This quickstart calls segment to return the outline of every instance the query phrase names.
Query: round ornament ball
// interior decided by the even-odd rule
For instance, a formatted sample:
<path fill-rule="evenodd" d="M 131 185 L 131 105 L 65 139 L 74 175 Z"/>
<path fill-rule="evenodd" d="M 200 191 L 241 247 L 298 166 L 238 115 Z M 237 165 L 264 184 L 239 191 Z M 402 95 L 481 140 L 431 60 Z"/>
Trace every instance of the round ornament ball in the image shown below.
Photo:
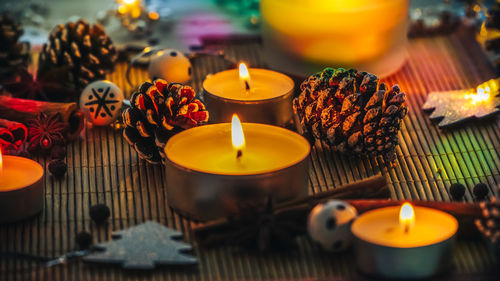
<path fill-rule="evenodd" d="M 151 79 L 161 78 L 169 82 L 179 83 L 183 84 L 187 82 L 191 79 L 192 71 L 192 66 L 190 60 L 181 52 L 177 50 L 171 49 L 165 49 L 155 54 L 151 59 L 148 70 Z"/>
<path fill-rule="evenodd" d="M 124 95 L 122 91 L 118 86 L 111 82 L 106 80 L 100 80 L 91 83 L 85 87 L 80 97 L 80 107 L 87 112 L 89 119 L 94 125 L 101 126 L 108 125 L 118 118 L 121 113 L 120 109 L 121 109 L 124 98 Z"/>
<path fill-rule="evenodd" d="M 351 245 L 352 237 L 350 226 L 352 222 L 357 216 L 357 212 L 355 208 L 346 202 L 339 200 L 332 200 L 315 206 L 309 215 L 308 220 L 308 232 L 312 240 L 320 244 L 324 249 L 335 252 L 339 252 L 346 249 Z"/>

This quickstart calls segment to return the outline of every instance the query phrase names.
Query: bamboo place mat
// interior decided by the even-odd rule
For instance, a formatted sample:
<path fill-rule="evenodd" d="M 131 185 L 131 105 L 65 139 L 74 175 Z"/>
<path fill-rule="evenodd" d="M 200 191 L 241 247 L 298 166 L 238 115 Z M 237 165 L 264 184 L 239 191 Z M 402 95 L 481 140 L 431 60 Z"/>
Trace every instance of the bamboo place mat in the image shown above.
<path fill-rule="evenodd" d="M 394 199 L 451 200 L 447 189 L 450 183 L 458 181 L 467 184 L 466 201 L 472 202 L 472 185 L 483 181 L 493 188 L 500 182 L 500 131 L 498 120 L 469 123 L 450 131 L 440 131 L 420 109 L 427 94 L 432 91 L 471 87 L 494 76 L 493 71 L 475 41 L 461 35 L 455 34 L 448 37 L 413 39 L 408 47 L 408 61 L 401 71 L 386 80 L 390 83 L 398 83 L 406 93 L 410 110 L 399 135 L 400 145 L 397 149 L 396 167 L 391 167 L 378 158 L 351 158 L 341 155 L 318 143 L 313 148 L 311 155 L 312 163 L 309 176 L 311 192 L 328 189 L 382 172 L 388 181 Z M 136 152 L 127 144 L 120 132 L 108 127 L 85 130 L 85 137 L 68 145 L 68 174 L 64 180 L 56 181 L 49 176 L 45 177 L 45 207 L 42 214 L 33 219 L 18 223 L 0 226 L 0 249 L 40 255 L 57 256 L 76 248 L 74 238 L 76 233 L 82 230 L 90 231 L 97 242 L 108 240 L 112 232 L 132 226 L 148 220 L 154 220 L 185 233 L 187 241 L 192 241 L 189 232 L 191 223 L 183 219 L 167 206 L 164 182 L 167 176 L 161 166 L 152 166 L 138 159 Z M 24 260 L 0 258 L 0 280 L 232 280 L 236 279 L 253 280 L 267 279 L 286 280 L 290 279 L 319 280 L 360 280 L 354 266 L 352 253 L 332 254 L 320 251 L 306 237 L 299 239 L 299 249 L 284 253 L 254 254 L 227 247 L 193 250 L 200 262 L 197 268 L 189 270 L 163 268 L 145 273 L 124 271 L 116 267 L 88 265 L 78 262 L 46 269 Z M 453 253 L 453 271 L 446 279 L 467 280 L 487 279 L 496 276 L 487 274 L 495 269 L 494 258 L 483 241 L 459 241 Z M 246 60 L 251 66 L 264 65 L 260 43 L 248 43 L 221 46 L 232 60 Z M 210 57 L 197 59 L 194 66 L 193 86 L 199 91 L 204 76 L 224 68 L 222 62 Z M 108 225 L 98 227 L 89 219 L 89 207 L 97 203 L 104 203 L 111 208 L 112 217 Z M 109 79 L 117 83 L 128 96 L 132 89 L 125 81 L 126 64 L 120 64 Z M 141 69 L 132 69 L 131 79 L 137 84 L 147 80 L 147 73 Z M 47 159 L 39 158 L 41 164 L 47 164 Z"/>

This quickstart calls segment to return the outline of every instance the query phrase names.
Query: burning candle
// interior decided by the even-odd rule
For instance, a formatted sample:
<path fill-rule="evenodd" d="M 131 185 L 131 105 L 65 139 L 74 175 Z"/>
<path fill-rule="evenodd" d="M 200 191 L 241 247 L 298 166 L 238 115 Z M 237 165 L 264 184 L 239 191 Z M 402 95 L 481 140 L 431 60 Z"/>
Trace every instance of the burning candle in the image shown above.
<path fill-rule="evenodd" d="M 326 66 L 341 66 L 347 68 L 351 67 L 375 73 L 380 77 L 386 76 L 400 68 L 406 59 L 405 46 L 407 39 L 407 29 L 409 0 L 311 0 L 307 1 L 295 0 L 261 0 L 262 30 L 264 53 L 266 60 L 272 68 L 303 76 L 320 71 Z"/>
<path fill-rule="evenodd" d="M 179 133 L 172 137 L 165 146 L 167 179 L 167 189 L 169 205 L 173 207 L 186 216 L 199 220 L 206 220 L 234 214 L 245 200 L 253 203 L 265 201 L 268 196 L 272 196 L 275 200 L 280 201 L 298 198 L 306 195 L 308 187 L 307 181 L 308 161 L 310 146 L 306 139 L 291 131 L 278 127 L 264 124 L 248 123 L 240 123 L 238 117 L 234 116 L 232 123 L 213 124 L 192 128 Z"/>
<path fill-rule="evenodd" d="M 0 223 L 12 222 L 20 220 L 38 213 L 43 207 L 43 203 L 44 191 L 42 182 L 44 171 L 40 164 L 27 158 L 12 156 L 3 156 L 0 150 Z"/>
<path fill-rule="evenodd" d="M 252 68 L 248 69 L 244 63 L 241 63 L 238 68 L 224 71 L 208 76 L 203 83 L 204 97 L 205 102 L 210 113 L 210 119 L 212 123 L 231 122 L 233 112 L 237 113 L 240 118 L 245 122 L 263 123 L 277 125 L 283 125 L 290 121 L 292 117 L 292 103 L 294 84 L 293 80 L 284 74 L 269 70 Z"/>
<path fill-rule="evenodd" d="M 458 222 L 453 216 L 438 210 L 422 207 L 414 207 L 408 202 L 399 207 L 387 207 L 366 212 L 353 222 L 351 229 L 356 239 L 355 249 L 357 266 L 365 273 L 384 278 L 399 279 L 408 278 L 413 279 L 430 277 L 448 268 L 449 256 L 453 239 L 458 228 Z"/>

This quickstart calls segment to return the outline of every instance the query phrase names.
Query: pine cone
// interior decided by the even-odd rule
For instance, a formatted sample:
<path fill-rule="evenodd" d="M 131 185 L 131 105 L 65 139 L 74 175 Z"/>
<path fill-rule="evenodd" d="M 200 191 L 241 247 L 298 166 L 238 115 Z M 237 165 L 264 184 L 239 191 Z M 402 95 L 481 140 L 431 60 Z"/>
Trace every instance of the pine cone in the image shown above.
<path fill-rule="evenodd" d="M 9 14 L 1 14 L 0 18 L 0 82 L 2 84 L 12 76 L 19 68 L 23 68 L 27 66 L 29 59 L 29 45 L 26 43 L 19 43 L 18 41 L 23 32 L 23 30 L 19 24 L 13 20 Z"/>
<path fill-rule="evenodd" d="M 131 107 L 125 110 L 123 114 L 123 120 L 125 127 L 123 133 L 128 142 L 139 153 L 139 157 L 153 164 L 157 164 L 165 157 L 163 149 L 168 139 L 176 133 L 186 129 L 200 125 L 208 121 L 209 115 L 201 101 L 195 98 L 196 93 L 191 87 L 182 85 L 177 83 L 169 83 L 161 79 L 157 79 L 151 83 L 147 82 L 142 84 L 139 88 L 137 92 L 132 95 L 131 102 Z"/>
<path fill-rule="evenodd" d="M 293 105 L 295 113 L 299 116 L 302 127 L 316 138 L 324 141 L 335 149 L 343 152 L 352 151 L 358 154 L 369 154 L 382 155 L 387 160 L 392 162 L 395 157 L 395 147 L 398 143 L 397 134 L 401 125 L 401 120 L 407 115 L 407 108 L 405 104 L 405 94 L 400 92 L 400 88 L 395 84 L 389 91 L 384 83 L 380 83 L 377 77 L 372 74 L 351 69 L 347 70 L 340 68 L 336 69 L 328 68 L 309 77 L 300 86 L 301 92 L 300 96 L 294 99 Z"/>
<path fill-rule="evenodd" d="M 71 97 L 56 95 L 52 95 L 47 98 L 53 101 L 63 101 L 67 100 L 76 101 L 82 89 L 93 81 L 105 78 L 105 72 L 112 70 L 117 59 L 117 52 L 111 40 L 107 35 L 102 27 L 98 23 L 91 26 L 83 20 L 80 20 L 75 23 L 70 22 L 65 25 L 58 25 L 51 33 L 47 42 L 43 47 L 39 57 L 39 65 L 38 76 L 48 77 L 50 73 L 64 73 L 69 77 L 57 77 L 53 82 L 69 81 L 68 87 L 74 88 L 74 93 Z M 61 72 L 61 69 L 66 70 Z"/>

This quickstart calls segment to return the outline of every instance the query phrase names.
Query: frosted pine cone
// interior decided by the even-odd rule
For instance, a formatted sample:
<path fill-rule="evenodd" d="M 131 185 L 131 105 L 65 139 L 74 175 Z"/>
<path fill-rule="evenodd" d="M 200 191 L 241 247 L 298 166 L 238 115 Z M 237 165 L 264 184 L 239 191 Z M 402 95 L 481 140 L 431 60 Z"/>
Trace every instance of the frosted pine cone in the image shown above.
<path fill-rule="evenodd" d="M 395 147 L 398 143 L 397 134 L 400 128 L 402 119 L 407 115 L 407 109 L 405 102 L 405 94 L 401 92 L 399 86 L 395 85 L 389 89 L 384 83 L 380 83 L 377 77 L 372 74 L 351 69 L 347 70 L 340 68 L 336 69 L 328 68 L 307 78 L 300 86 L 301 92 L 300 96 L 293 101 L 294 110 L 299 117 L 302 126 L 308 132 L 312 133 L 314 137 L 325 142 L 334 148 L 342 152 L 352 151 L 358 154 L 369 154 L 382 155 L 387 161 L 393 161 L 395 157 Z"/>
<path fill-rule="evenodd" d="M 158 79 L 150 83 L 148 82 L 144 83 L 139 87 L 138 92 L 134 93 L 131 99 L 131 107 L 125 110 L 123 114 L 123 120 L 125 127 L 123 134 L 129 143 L 139 153 L 139 157 L 153 164 L 158 164 L 165 157 L 163 149 L 168 139 L 176 133 L 186 129 L 207 123 L 209 116 L 204 104 L 199 100 L 195 98 L 196 93 L 193 88 L 176 83 L 169 83 L 162 79 Z"/>

